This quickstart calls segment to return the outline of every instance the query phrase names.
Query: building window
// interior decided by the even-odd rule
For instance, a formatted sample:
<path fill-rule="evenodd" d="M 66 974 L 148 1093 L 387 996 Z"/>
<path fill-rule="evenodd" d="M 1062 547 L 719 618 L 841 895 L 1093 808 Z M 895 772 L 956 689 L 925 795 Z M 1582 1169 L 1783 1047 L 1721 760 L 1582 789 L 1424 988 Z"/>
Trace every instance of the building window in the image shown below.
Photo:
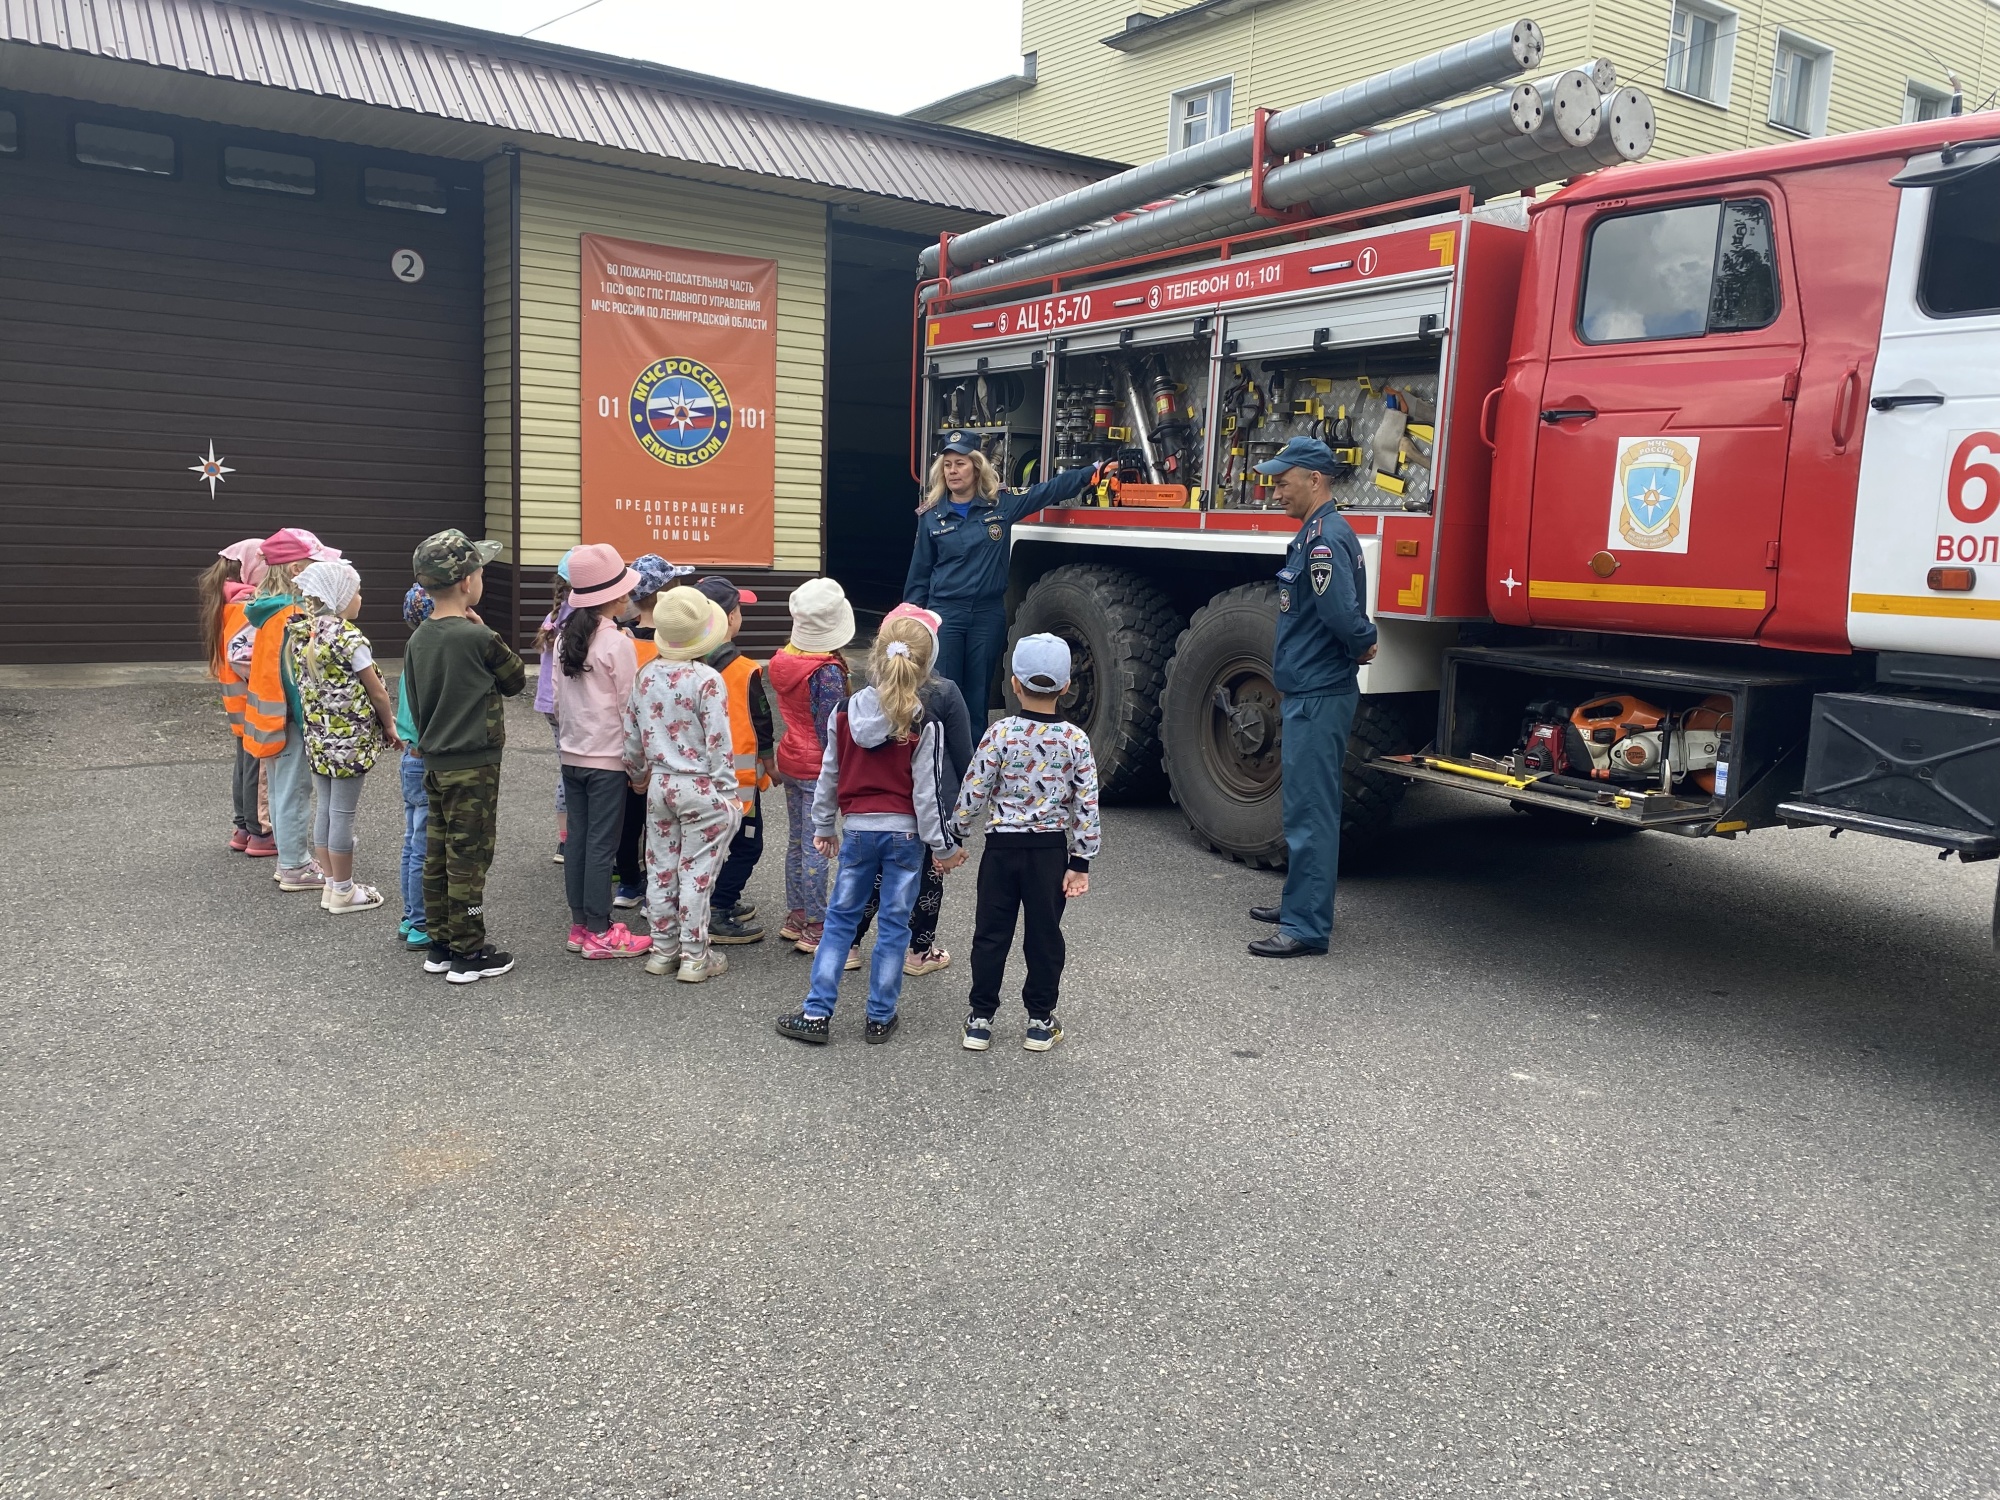
<path fill-rule="evenodd" d="M 231 145 L 223 149 L 224 180 L 229 186 L 301 196 L 315 196 L 317 191 L 316 162 L 310 157 Z"/>
<path fill-rule="evenodd" d="M 1223 79 L 1175 93 L 1172 97 L 1170 152 L 1184 150 L 1224 133 L 1229 129 L 1231 110 L 1231 80 Z"/>
<path fill-rule="evenodd" d="M 74 127 L 75 158 L 80 164 L 150 175 L 174 176 L 178 170 L 175 139 L 167 135 L 79 121 Z"/>
<path fill-rule="evenodd" d="M 14 155 L 20 152 L 20 133 L 18 116 L 14 110 L 0 109 L 0 155 Z"/>
<path fill-rule="evenodd" d="M 363 197 L 368 204 L 397 210 L 441 215 L 447 212 L 445 188 L 438 178 L 432 175 L 367 166 L 363 173 Z"/>
<path fill-rule="evenodd" d="M 2000 312 L 2000 196 L 1991 191 L 1992 168 L 1934 186 L 1919 284 L 1919 303 L 1930 317 L 1959 317 Z"/>
<path fill-rule="evenodd" d="M 1736 13 L 1692 0 L 1677 0 L 1672 12 L 1664 82 L 1668 89 L 1727 108 L 1736 28 Z"/>
<path fill-rule="evenodd" d="M 1791 33 L 1780 32 L 1777 39 L 1769 114 L 1770 124 L 1799 134 L 1816 135 L 1825 134 L 1833 54 L 1827 48 Z"/>
<path fill-rule="evenodd" d="M 1685 205 L 1603 219 L 1591 229 L 1578 329 L 1587 344 L 1693 337 L 1766 327 L 1779 311 L 1779 289 L 1768 203 L 1756 198 Z"/>
<path fill-rule="evenodd" d="M 1903 103 L 1902 118 L 1904 123 L 1927 121 L 1945 117 L 1950 114 L 1951 94 L 1911 80 L 1907 84 Z"/>

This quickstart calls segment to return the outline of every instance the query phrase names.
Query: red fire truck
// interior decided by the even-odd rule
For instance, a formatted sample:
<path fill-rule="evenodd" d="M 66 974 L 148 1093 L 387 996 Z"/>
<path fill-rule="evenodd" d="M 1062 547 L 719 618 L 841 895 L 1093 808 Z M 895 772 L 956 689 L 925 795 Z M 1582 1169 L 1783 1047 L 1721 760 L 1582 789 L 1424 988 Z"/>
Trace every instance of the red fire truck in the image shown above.
<path fill-rule="evenodd" d="M 1381 654 L 1361 675 L 1362 705 L 1346 768 L 1346 848 L 1363 851 L 1411 780 L 1443 783 L 1530 809 L 1698 838 L 1790 823 L 1889 835 L 1976 860 L 2000 856 L 2000 115 L 1975 116 L 1593 173 L 1538 203 L 1433 196 L 971 294 L 931 282 L 921 336 L 916 469 L 951 427 L 976 429 L 1010 483 L 1116 455 L 1120 480 L 1015 528 L 1010 606 L 1015 634 L 1049 629 L 1071 640 L 1079 669 L 1067 712 L 1089 730 L 1112 795 L 1168 791 L 1210 847 L 1255 864 L 1281 861 L 1277 696 L 1269 677 L 1277 563 L 1294 528 L 1251 467 L 1297 433 L 1321 436 L 1356 466 L 1338 497 L 1363 546 Z"/>

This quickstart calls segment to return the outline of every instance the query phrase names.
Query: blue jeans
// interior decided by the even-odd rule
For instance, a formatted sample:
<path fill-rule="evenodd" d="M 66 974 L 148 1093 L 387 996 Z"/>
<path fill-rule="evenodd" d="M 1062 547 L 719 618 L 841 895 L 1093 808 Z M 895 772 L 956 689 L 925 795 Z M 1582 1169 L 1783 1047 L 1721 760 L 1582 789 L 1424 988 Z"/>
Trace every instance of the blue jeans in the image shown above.
<path fill-rule="evenodd" d="M 418 926 L 424 924 L 423 866 L 427 842 L 428 798 L 424 783 L 424 762 L 420 756 L 406 752 L 401 759 L 400 781 L 405 811 L 405 827 L 400 876 L 405 919 Z"/>
<path fill-rule="evenodd" d="M 971 716 L 973 736 L 976 741 L 986 727 L 995 670 L 1005 649 L 1007 630 L 1004 600 L 943 605 L 937 609 L 942 618 L 935 671 L 958 684 Z"/>
<path fill-rule="evenodd" d="M 877 937 L 870 966 L 867 1019 L 884 1023 L 896 1015 L 909 939 L 910 917 L 921 883 L 927 847 L 916 834 L 903 832 L 849 831 L 840 849 L 840 868 L 811 971 L 810 991 L 803 1008 L 810 1017 L 831 1017 L 848 953 L 855 942 L 861 916 L 873 894 L 878 873 L 881 881 Z"/>
<path fill-rule="evenodd" d="M 1348 741 L 1358 706 L 1358 691 L 1284 696 L 1282 704 L 1281 770 L 1284 829 L 1289 860 L 1280 909 L 1279 929 L 1311 947 L 1328 948 L 1332 929 L 1341 822 L 1342 776 Z"/>
<path fill-rule="evenodd" d="M 294 720 L 287 725 L 284 747 L 267 762 L 271 815 L 280 868 L 296 871 L 310 863 L 312 856 L 312 774 L 300 726 Z"/>

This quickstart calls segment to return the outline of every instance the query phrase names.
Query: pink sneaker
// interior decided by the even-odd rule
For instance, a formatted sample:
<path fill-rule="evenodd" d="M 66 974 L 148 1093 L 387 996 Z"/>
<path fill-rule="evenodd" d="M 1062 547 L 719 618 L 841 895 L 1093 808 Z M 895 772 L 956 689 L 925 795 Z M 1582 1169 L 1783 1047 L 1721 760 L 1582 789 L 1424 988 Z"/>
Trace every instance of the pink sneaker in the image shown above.
<path fill-rule="evenodd" d="M 651 947 L 652 938 L 631 933 L 622 923 L 613 923 L 605 933 L 586 933 L 583 939 L 581 953 L 584 959 L 606 959 L 635 957 L 645 954 Z"/>
<path fill-rule="evenodd" d="M 566 949 L 571 953 L 581 953 L 584 948 L 585 940 L 588 935 L 585 927 L 580 923 L 574 923 L 569 929 L 566 941 Z"/>
<path fill-rule="evenodd" d="M 236 827 L 230 836 L 228 848 L 233 852 L 242 853 L 247 851 L 250 839 L 250 835 L 247 829 L 240 827 Z"/>
<path fill-rule="evenodd" d="M 264 857 L 275 858 L 278 852 L 274 837 L 269 834 L 248 834 L 244 852 L 251 857 Z"/>

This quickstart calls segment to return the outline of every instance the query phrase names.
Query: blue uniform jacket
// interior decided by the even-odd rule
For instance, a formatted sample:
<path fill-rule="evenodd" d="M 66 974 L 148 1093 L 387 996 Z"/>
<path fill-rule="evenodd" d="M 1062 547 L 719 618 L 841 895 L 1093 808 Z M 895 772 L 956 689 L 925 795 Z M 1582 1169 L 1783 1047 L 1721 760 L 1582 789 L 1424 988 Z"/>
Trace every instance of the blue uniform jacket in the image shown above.
<path fill-rule="evenodd" d="M 1066 470 L 1023 491 L 1002 491 L 990 502 L 975 501 L 967 516 L 957 516 L 947 498 L 921 516 L 902 599 L 941 612 L 950 606 L 987 605 L 998 608 L 1004 603 L 1012 526 L 1029 513 L 1073 499 L 1087 486 L 1093 471 L 1089 467 Z"/>
<path fill-rule="evenodd" d="M 1327 694 L 1354 690 L 1358 660 L 1377 640 L 1377 631 L 1366 610 L 1366 576 L 1361 546 L 1352 529 L 1330 501 L 1307 518 L 1288 549 L 1283 569 L 1278 573 L 1279 607 L 1274 649 L 1274 685 L 1286 695 Z"/>

